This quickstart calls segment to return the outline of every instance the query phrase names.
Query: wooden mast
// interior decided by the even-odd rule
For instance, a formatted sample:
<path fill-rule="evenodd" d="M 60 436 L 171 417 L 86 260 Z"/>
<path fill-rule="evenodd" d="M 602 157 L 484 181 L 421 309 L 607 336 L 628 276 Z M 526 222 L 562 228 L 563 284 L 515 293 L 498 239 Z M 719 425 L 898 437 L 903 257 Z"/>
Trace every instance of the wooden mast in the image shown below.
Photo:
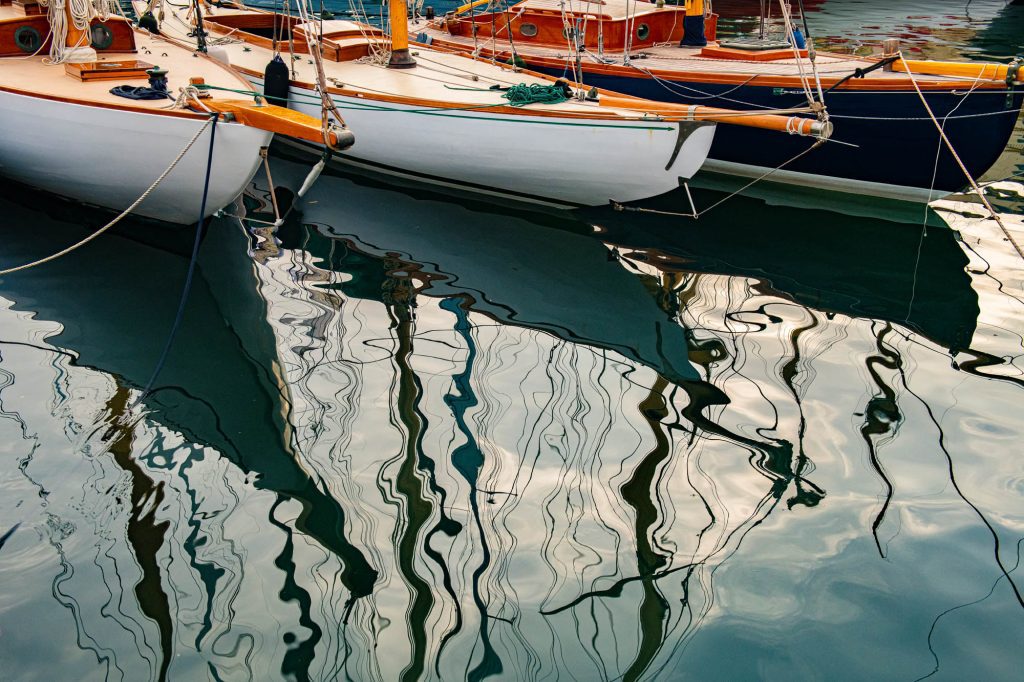
<path fill-rule="evenodd" d="M 389 0 L 389 14 L 392 48 L 388 68 L 411 68 L 416 66 L 416 62 L 411 56 L 408 45 L 408 20 L 406 0 Z"/>
<path fill-rule="evenodd" d="M 67 34 L 65 42 L 65 50 L 64 63 L 82 63 L 93 62 L 97 60 L 97 54 L 91 45 L 91 26 L 87 24 L 84 30 L 75 27 L 75 19 L 73 15 L 70 0 L 65 0 L 63 11 L 65 15 L 65 21 L 67 28 Z"/>

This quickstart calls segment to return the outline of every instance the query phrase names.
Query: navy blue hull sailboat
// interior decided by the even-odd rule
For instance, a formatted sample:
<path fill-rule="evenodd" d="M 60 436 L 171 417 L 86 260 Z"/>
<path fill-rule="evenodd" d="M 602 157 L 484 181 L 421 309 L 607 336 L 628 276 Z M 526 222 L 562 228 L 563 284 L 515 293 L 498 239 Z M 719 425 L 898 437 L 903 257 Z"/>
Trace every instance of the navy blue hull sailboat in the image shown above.
<path fill-rule="evenodd" d="M 709 105 L 749 111 L 797 112 L 822 118 L 821 100 L 835 129 L 830 142 L 816 146 L 792 136 L 772 136 L 732 126 L 718 133 L 701 175 L 731 176 L 745 182 L 771 172 L 770 182 L 897 200 L 928 201 L 967 187 L 969 179 L 938 133 L 938 121 L 970 176 L 977 178 L 994 164 L 1008 144 L 1024 100 L 1020 62 L 1000 64 L 904 60 L 897 41 L 887 41 L 879 55 L 865 57 L 816 51 L 787 13 L 785 26 L 773 35 L 770 27 L 751 37 L 715 43 L 717 19 L 700 0 L 660 7 L 643 1 L 607 0 L 574 4 L 574 11 L 552 9 L 548 0 L 525 0 L 507 9 L 477 3 L 433 20 L 417 19 L 410 28 L 419 41 L 503 60 L 511 59 L 528 68 L 646 99 L 689 105 Z"/>

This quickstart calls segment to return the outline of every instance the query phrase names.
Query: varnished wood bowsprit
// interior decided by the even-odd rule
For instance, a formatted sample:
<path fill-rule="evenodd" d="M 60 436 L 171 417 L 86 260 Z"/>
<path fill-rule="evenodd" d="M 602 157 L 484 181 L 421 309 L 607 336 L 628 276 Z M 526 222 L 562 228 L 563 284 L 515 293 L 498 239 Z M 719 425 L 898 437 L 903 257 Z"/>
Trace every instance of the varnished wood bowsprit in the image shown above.
<path fill-rule="evenodd" d="M 193 100 L 193 106 L 198 110 L 208 110 L 230 115 L 239 123 L 266 131 L 320 144 L 325 143 L 333 149 L 342 149 L 351 145 L 350 136 L 342 136 L 339 131 L 329 128 L 325 132 L 320 120 L 295 110 L 262 102 L 258 103 L 251 100 L 205 98 L 200 101 Z"/>
<path fill-rule="evenodd" d="M 832 124 L 809 118 L 771 114 L 761 114 L 696 105 L 686 105 L 664 102 L 654 102 L 636 98 L 601 93 L 599 100 L 603 106 L 622 108 L 634 108 L 641 111 L 664 116 L 666 120 L 697 121 L 709 121 L 726 124 L 744 126 L 803 136 L 810 136 L 827 139 L 832 135 Z"/>

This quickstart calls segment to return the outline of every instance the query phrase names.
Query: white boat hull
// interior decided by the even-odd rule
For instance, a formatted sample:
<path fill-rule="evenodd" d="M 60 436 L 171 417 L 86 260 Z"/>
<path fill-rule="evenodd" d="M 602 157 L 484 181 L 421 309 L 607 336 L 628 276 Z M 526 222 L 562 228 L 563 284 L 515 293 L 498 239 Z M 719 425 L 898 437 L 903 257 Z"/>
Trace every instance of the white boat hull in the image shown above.
<path fill-rule="evenodd" d="M 162 174 L 204 122 L 192 118 L 84 105 L 0 91 L 0 117 L 5 131 L 0 140 L 0 174 L 27 185 L 85 203 L 120 212 L 129 206 Z M 205 217 L 233 201 L 256 173 L 260 163 L 259 148 L 270 143 L 272 133 L 233 123 L 218 123 Z M 199 217 L 210 140 L 208 130 L 152 193 L 137 208 L 133 214 L 177 224 L 195 223 Z"/>
<path fill-rule="evenodd" d="M 356 135 L 356 144 L 344 153 L 341 160 L 414 179 L 486 193 L 507 195 L 521 200 L 558 205 L 592 206 L 646 199 L 675 189 L 700 169 L 711 147 L 715 124 L 685 124 L 682 133 L 678 122 L 590 120 L 503 114 L 468 109 L 432 110 L 417 106 L 381 103 L 334 94 L 334 100 L 346 122 Z M 291 86 L 289 107 L 318 118 L 321 112 L 314 91 Z M 250 76 L 255 89 L 263 91 L 262 78 Z"/>

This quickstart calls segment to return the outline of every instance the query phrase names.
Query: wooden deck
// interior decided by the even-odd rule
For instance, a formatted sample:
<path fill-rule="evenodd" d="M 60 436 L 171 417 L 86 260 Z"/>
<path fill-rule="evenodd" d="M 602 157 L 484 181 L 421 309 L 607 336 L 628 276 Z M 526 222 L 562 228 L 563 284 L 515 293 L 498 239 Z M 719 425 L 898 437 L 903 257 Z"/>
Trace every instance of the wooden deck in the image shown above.
<path fill-rule="evenodd" d="M 131 109 L 157 110 L 168 109 L 172 100 L 131 100 L 110 94 L 110 89 L 118 85 L 142 86 L 148 84 L 147 77 L 135 78 L 129 77 L 83 81 L 66 72 L 65 66 L 46 64 L 47 54 L 45 49 L 36 56 L 0 57 L 0 88 L 10 91 L 27 93 L 52 99 Z M 159 66 L 168 71 L 168 91 L 176 97 L 180 88 L 186 86 L 192 77 L 201 77 L 209 84 L 238 89 L 249 87 L 246 81 L 223 65 L 204 56 L 194 56 L 192 50 L 168 39 L 138 31 L 135 35 L 136 52 L 100 53 L 98 62 L 112 64 L 139 61 Z M 27 18 L 17 7 L 0 5 L 0 24 Z"/>
<path fill-rule="evenodd" d="M 550 85 L 552 81 L 482 59 L 469 60 L 465 55 L 414 46 L 413 54 L 418 66 L 412 69 L 388 69 L 382 60 L 371 56 L 343 61 L 324 60 L 325 73 L 334 93 L 448 108 L 455 107 L 489 109 L 509 104 L 497 89 L 524 83 Z M 206 26 L 214 33 L 210 37 L 226 51 L 232 67 L 248 74 L 262 77 L 271 55 L 270 48 L 253 41 L 240 30 L 223 30 L 216 25 L 221 18 L 249 14 L 252 10 L 214 8 L 205 15 Z M 571 100 L 556 104 L 547 104 L 522 110 L 524 114 L 541 110 L 569 115 L 599 116 L 603 118 L 637 118 L 637 111 L 619 110 L 591 102 Z M 311 88 L 316 81 L 315 66 L 307 55 L 298 55 L 290 60 L 285 51 L 282 56 L 294 72 L 293 81 Z M 362 27 L 366 37 L 344 39 L 347 44 L 361 40 L 367 43 L 377 43 L 379 32 L 370 26 L 338 21 L 325 24 L 325 34 L 348 32 L 341 30 Z M 163 30 L 175 37 L 188 35 L 184 10 L 168 7 Z"/>

